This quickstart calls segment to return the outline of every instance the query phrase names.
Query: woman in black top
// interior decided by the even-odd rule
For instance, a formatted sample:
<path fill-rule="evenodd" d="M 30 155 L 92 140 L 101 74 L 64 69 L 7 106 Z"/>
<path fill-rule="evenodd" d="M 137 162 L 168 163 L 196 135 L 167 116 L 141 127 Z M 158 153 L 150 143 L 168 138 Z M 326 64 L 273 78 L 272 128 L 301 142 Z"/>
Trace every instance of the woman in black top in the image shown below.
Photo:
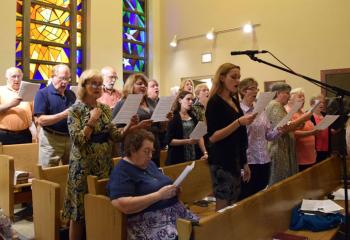
<path fill-rule="evenodd" d="M 173 119 L 169 121 L 168 128 L 166 136 L 166 142 L 168 145 L 168 157 L 166 161 L 166 165 L 170 165 L 184 162 L 189 161 L 196 160 L 202 157 L 202 159 L 207 159 L 207 153 L 204 144 L 203 138 L 199 139 L 201 140 L 190 139 L 189 136 L 194 129 L 198 122 L 197 118 L 195 116 L 192 112 L 193 99 L 193 95 L 191 92 L 183 91 L 178 94 L 178 95 L 174 103 L 173 112 L 174 110 L 174 115 Z M 202 156 L 197 152 L 195 146 L 197 143 L 204 156 Z"/>
<path fill-rule="evenodd" d="M 206 116 L 209 140 L 211 144 L 208 161 L 210 165 L 211 173 L 213 181 L 213 188 L 216 199 L 216 210 L 219 210 L 237 201 L 240 191 L 241 179 L 241 169 L 244 169 L 243 178 L 244 181 L 249 181 L 250 177 L 250 170 L 247 163 L 246 152 L 248 140 L 245 126 L 251 123 L 254 119 L 256 115 L 252 114 L 243 115 L 239 102 L 235 96 L 237 95 L 240 76 L 240 67 L 230 63 L 225 63 L 219 67 L 214 77 L 212 86 L 206 111 Z"/>

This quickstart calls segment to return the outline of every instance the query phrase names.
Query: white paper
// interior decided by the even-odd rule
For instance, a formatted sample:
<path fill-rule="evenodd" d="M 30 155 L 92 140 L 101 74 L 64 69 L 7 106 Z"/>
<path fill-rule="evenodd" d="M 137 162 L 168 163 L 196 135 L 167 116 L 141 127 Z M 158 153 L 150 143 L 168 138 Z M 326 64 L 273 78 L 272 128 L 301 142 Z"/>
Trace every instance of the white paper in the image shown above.
<path fill-rule="evenodd" d="M 259 98 L 258 98 L 257 102 L 254 107 L 253 114 L 257 113 L 260 114 L 264 111 L 269 102 L 273 99 L 276 94 L 276 92 L 263 92 L 259 94 Z"/>
<path fill-rule="evenodd" d="M 343 188 L 341 188 L 331 194 L 334 196 L 334 200 L 345 200 L 345 189 Z M 348 195 L 350 198 L 350 191 L 348 188 L 347 193 L 348 191 Z"/>
<path fill-rule="evenodd" d="M 334 201 L 330 200 L 309 200 L 303 199 L 301 207 L 302 212 L 303 211 L 315 211 L 327 213 L 335 212 L 339 211 L 343 209 L 340 205 L 336 204 Z"/>
<path fill-rule="evenodd" d="M 162 96 L 164 97 L 160 97 L 155 109 L 152 115 L 151 120 L 153 120 L 153 122 L 159 122 L 168 121 L 167 116 L 166 118 L 167 114 L 171 111 L 171 108 L 176 97 L 174 96 Z"/>
<path fill-rule="evenodd" d="M 133 116 L 137 113 L 138 110 L 142 99 L 144 95 L 142 94 L 129 94 L 123 105 L 120 110 L 112 121 L 113 124 L 128 124 Z"/>
<path fill-rule="evenodd" d="M 40 84 L 23 81 L 22 80 L 20 87 L 18 95 L 23 100 L 21 101 L 26 101 L 30 102 L 33 101 L 35 96 L 37 92 L 40 88 Z"/>
<path fill-rule="evenodd" d="M 201 121 L 199 121 L 194 129 L 191 133 L 189 137 L 191 139 L 199 140 L 201 138 L 207 133 L 207 126 L 205 122 Z"/>
<path fill-rule="evenodd" d="M 72 86 L 71 84 L 70 89 L 70 90 L 74 92 L 76 96 L 77 94 L 78 86 Z"/>
<path fill-rule="evenodd" d="M 297 112 L 301 107 L 303 103 L 304 102 L 299 101 L 295 103 L 294 104 L 291 109 L 289 113 L 279 122 L 275 128 L 276 130 L 279 127 L 281 127 L 287 124 L 290 119 L 292 118 L 293 114 Z"/>
<path fill-rule="evenodd" d="M 313 113 L 317 106 L 321 103 L 320 100 L 316 99 L 318 100 L 315 100 L 314 106 L 307 111 Z"/>
<path fill-rule="evenodd" d="M 194 162 L 190 165 L 187 165 L 183 171 L 179 176 L 174 182 L 173 184 L 178 187 L 187 176 L 193 169 L 195 165 L 195 161 L 192 161 Z"/>
<path fill-rule="evenodd" d="M 329 127 L 339 116 L 340 115 L 326 115 L 315 127 L 315 129 L 319 130 L 323 130 Z"/>

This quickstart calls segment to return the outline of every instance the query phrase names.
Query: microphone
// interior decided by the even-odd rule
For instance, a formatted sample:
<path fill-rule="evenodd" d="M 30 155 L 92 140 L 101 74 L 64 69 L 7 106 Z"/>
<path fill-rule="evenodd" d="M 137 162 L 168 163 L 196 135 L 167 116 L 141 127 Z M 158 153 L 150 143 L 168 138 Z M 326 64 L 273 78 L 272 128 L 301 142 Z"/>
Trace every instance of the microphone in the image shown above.
<path fill-rule="evenodd" d="M 251 55 L 263 53 L 268 53 L 268 51 L 266 50 L 260 50 L 262 51 L 256 50 L 246 50 L 244 51 L 231 51 L 231 55 Z"/>

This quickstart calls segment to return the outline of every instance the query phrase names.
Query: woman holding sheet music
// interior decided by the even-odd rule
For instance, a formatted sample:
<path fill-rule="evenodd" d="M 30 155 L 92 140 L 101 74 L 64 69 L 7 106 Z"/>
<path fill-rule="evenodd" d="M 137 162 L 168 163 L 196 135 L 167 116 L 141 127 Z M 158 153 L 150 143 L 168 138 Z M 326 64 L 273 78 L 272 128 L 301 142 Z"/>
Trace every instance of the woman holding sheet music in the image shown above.
<path fill-rule="evenodd" d="M 160 149 L 160 145 L 159 136 L 160 132 L 165 131 L 166 127 L 160 123 L 153 123 L 151 119 L 155 106 L 152 100 L 147 97 L 148 78 L 144 74 L 140 73 L 136 73 L 129 76 L 125 83 L 122 93 L 122 98 L 116 105 L 113 110 L 112 116 L 115 117 L 120 110 L 129 94 L 143 94 L 144 96 L 139 108 L 137 112 L 137 116 L 139 117 L 139 124 L 133 127 L 133 129 L 146 129 L 152 132 L 155 136 L 155 151 L 152 160 L 159 166 Z"/>
<path fill-rule="evenodd" d="M 293 131 L 300 127 L 304 122 L 310 118 L 312 112 L 301 115 L 299 118 L 289 122 L 285 132 L 277 139 L 269 143 L 268 148 L 269 153 L 271 158 L 271 171 L 269 183 L 272 184 L 276 183 L 298 172 L 298 165 L 296 160 L 295 151 L 295 141 Z M 291 88 L 289 84 L 283 83 L 277 83 L 273 85 L 271 90 L 276 92 L 275 99 L 270 102 L 266 108 L 266 112 L 269 119 L 273 128 L 275 128 L 282 119 L 287 115 L 287 111 L 284 107 L 288 102 L 290 98 L 290 94 Z"/>
<path fill-rule="evenodd" d="M 208 155 L 205 147 L 203 137 L 199 139 L 201 140 L 190 139 L 190 135 L 194 129 L 198 122 L 198 121 L 194 114 L 192 113 L 193 95 L 191 92 L 181 91 L 178 95 L 174 103 L 173 109 L 174 115 L 173 119 L 169 121 L 168 128 L 166 136 L 166 142 L 168 145 L 168 157 L 166 161 L 166 165 L 171 165 L 188 161 L 196 160 L 200 158 L 207 159 Z M 203 155 L 197 154 L 195 146 L 196 144 L 198 144 Z"/>
<path fill-rule="evenodd" d="M 78 88 L 78 100 L 69 110 L 67 122 L 72 145 L 70 154 L 68 176 L 63 212 L 63 218 L 70 220 L 70 227 L 69 231 L 70 239 L 82 239 L 82 233 L 84 222 L 84 194 L 87 193 L 87 175 L 94 175 L 100 178 L 108 178 L 112 168 L 112 141 L 121 141 L 123 135 L 123 131 L 115 127 L 111 122 L 111 112 L 110 107 L 96 101 L 102 95 L 102 76 L 98 70 L 86 70 L 81 75 Z M 137 120 L 134 116 L 130 124 L 124 129 L 124 133 L 130 126 L 137 123 Z"/>
<path fill-rule="evenodd" d="M 118 163 L 111 174 L 107 189 L 108 194 L 111 199 L 113 205 L 126 215 L 127 213 L 127 239 L 177 239 L 176 218 L 183 218 L 194 221 L 198 221 L 198 217 L 187 210 L 184 205 L 180 203 L 177 197 L 178 190 L 171 179 L 163 174 L 151 159 L 155 140 L 153 134 L 141 128 L 140 130 L 131 132 L 125 137 L 124 144 L 126 156 Z"/>
<path fill-rule="evenodd" d="M 248 142 L 247 139 L 246 125 L 251 124 L 256 115 L 252 114 L 244 115 L 237 99 L 238 87 L 240 76 L 240 67 L 230 63 L 225 63 L 218 68 L 214 77 L 212 87 L 209 96 L 206 112 L 206 116 L 208 131 L 208 135 L 211 145 L 209 149 L 209 156 L 208 160 L 210 167 L 213 183 L 213 188 L 216 199 L 216 209 L 219 210 L 236 202 L 240 193 L 241 181 L 241 169 L 244 169 L 243 178 L 244 181 L 249 181 L 250 177 L 250 170 L 247 161 L 246 151 Z"/>
<path fill-rule="evenodd" d="M 267 187 L 269 181 L 271 164 L 271 159 L 267 150 L 268 142 L 278 138 L 284 129 L 273 129 L 264 111 L 256 117 L 253 123 L 247 126 L 248 142 L 247 155 L 247 159 L 251 173 L 251 178 L 249 182 L 243 182 L 240 197 L 241 200 L 260 191 Z M 248 78 L 241 80 L 238 86 L 241 99 L 240 105 L 245 115 L 253 112 L 257 95 L 259 91 L 258 86 L 258 82 L 252 78 Z"/>
<path fill-rule="evenodd" d="M 308 120 L 303 123 L 300 128 L 296 129 L 294 132 L 296 148 L 296 157 L 299 167 L 299 171 L 305 170 L 310 167 L 316 163 L 315 135 L 319 133 L 319 130 L 314 129 L 314 125 L 311 120 Z M 297 112 L 293 114 L 292 120 L 295 120 L 301 117 L 304 113 L 303 108 L 305 101 L 305 95 L 303 89 L 299 88 L 291 89 L 291 97 L 289 102 L 292 104 L 296 102 L 302 102 L 303 104 Z"/>

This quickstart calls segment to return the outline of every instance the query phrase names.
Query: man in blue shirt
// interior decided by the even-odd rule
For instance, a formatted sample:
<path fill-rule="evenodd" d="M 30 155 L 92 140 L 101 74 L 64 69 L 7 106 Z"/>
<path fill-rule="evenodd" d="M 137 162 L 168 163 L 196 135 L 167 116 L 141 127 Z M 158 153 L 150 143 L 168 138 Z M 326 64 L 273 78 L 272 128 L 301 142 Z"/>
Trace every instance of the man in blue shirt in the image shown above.
<path fill-rule="evenodd" d="M 63 64 L 60 64 L 53 67 L 51 78 L 51 83 L 45 88 L 38 91 L 35 97 L 34 104 L 34 114 L 37 118 L 36 121 L 42 128 L 39 134 L 39 163 L 41 163 L 43 167 L 58 166 L 60 159 L 64 165 L 68 163 L 71 145 L 69 135 L 67 123 L 68 109 L 76 100 L 76 97 L 73 91 L 67 89 L 68 82 L 70 81 L 71 75 L 69 67 Z"/>

